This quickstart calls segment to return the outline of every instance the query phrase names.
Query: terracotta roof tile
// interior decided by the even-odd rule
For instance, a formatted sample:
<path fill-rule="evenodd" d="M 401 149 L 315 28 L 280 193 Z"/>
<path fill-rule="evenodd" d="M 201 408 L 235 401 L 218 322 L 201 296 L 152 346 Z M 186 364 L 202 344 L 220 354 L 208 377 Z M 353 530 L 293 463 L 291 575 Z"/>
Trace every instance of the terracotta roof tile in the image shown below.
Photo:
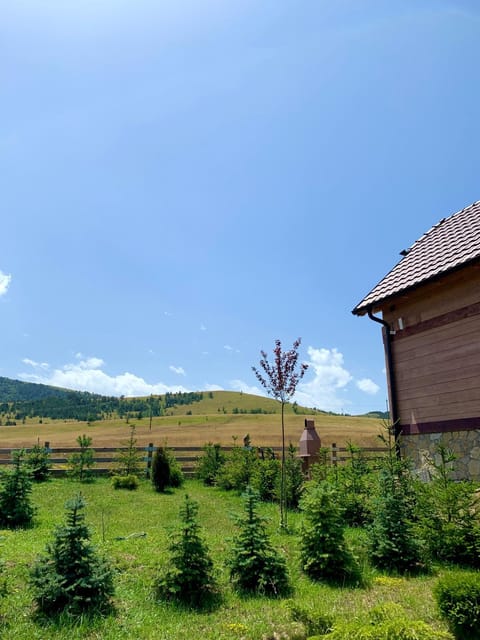
<path fill-rule="evenodd" d="M 402 259 L 353 310 L 354 315 L 362 315 L 385 300 L 415 287 L 461 266 L 473 260 L 480 259 L 480 200 L 464 209 L 442 220 L 428 231 L 409 248 Z"/>

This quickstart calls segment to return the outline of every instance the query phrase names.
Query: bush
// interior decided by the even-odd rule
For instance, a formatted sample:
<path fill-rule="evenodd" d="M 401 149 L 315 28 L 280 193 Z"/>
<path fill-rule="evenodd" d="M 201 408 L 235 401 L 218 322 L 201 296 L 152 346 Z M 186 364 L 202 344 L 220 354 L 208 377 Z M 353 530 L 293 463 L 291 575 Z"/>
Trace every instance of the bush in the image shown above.
<path fill-rule="evenodd" d="M 247 486 L 252 484 L 254 474 L 259 463 L 256 448 L 247 448 L 234 446 L 230 452 L 226 457 L 225 463 L 218 474 L 217 481 L 218 486 L 226 490 L 234 490 L 240 492 L 246 491 Z"/>
<path fill-rule="evenodd" d="M 215 484 L 220 470 L 225 462 L 225 456 L 221 450 L 221 445 L 217 443 L 215 444 L 210 442 L 203 446 L 203 455 L 197 459 L 196 475 L 205 485 L 210 486 Z"/>
<path fill-rule="evenodd" d="M 429 625 L 422 621 L 408 620 L 401 606 L 391 603 L 375 607 L 369 613 L 368 620 L 364 622 L 355 621 L 344 624 L 334 625 L 333 630 L 325 635 L 314 637 L 323 640 L 449 640 L 451 636 L 445 632 L 435 630 Z"/>
<path fill-rule="evenodd" d="M 186 495 L 185 501 L 180 510 L 181 525 L 179 531 L 170 537 L 169 549 L 171 553 L 170 566 L 157 580 L 155 586 L 157 598 L 177 601 L 190 607 L 201 608 L 213 605 L 217 601 L 219 594 L 213 572 L 213 563 L 209 555 L 208 549 L 200 534 L 200 529 L 197 518 L 198 504 Z"/>
<path fill-rule="evenodd" d="M 47 448 L 37 443 L 30 449 L 25 458 L 27 467 L 31 471 L 33 482 L 42 482 L 48 480 L 50 473 L 50 453 Z"/>
<path fill-rule="evenodd" d="M 359 564 L 347 546 L 344 537 L 344 526 L 338 493 L 332 485 L 325 481 L 309 490 L 303 499 L 301 505 L 304 512 L 304 520 L 300 535 L 300 549 L 302 568 L 309 577 L 315 580 L 322 580 L 339 584 L 359 584 L 363 582 Z"/>
<path fill-rule="evenodd" d="M 277 498 L 280 479 L 280 461 L 276 459 L 273 450 L 266 448 L 263 454 L 264 457 L 259 459 L 252 475 L 252 486 L 258 494 L 261 501 L 273 501 Z"/>
<path fill-rule="evenodd" d="M 165 446 L 161 446 L 155 451 L 152 462 L 151 475 L 152 483 L 156 491 L 160 492 L 164 492 L 169 488 L 176 488 L 181 486 L 184 481 L 184 477 L 177 461 L 170 450 Z"/>
<path fill-rule="evenodd" d="M 64 611 L 70 614 L 79 614 L 93 611 L 104 612 L 110 608 L 110 599 L 114 592 L 113 573 L 106 560 L 98 556 L 90 541 L 90 533 L 85 523 L 84 511 L 85 503 L 80 495 L 66 503 L 67 516 L 65 525 L 56 528 L 53 542 L 46 547 L 46 554 L 37 560 L 30 572 L 30 583 L 34 592 L 34 598 L 39 611 L 47 615 L 54 615 Z"/>
<path fill-rule="evenodd" d="M 317 634 L 322 636 L 328 633 L 333 629 L 334 619 L 330 614 L 325 614 L 324 612 L 303 606 L 294 602 L 288 602 L 288 608 L 290 616 L 294 621 L 302 623 L 308 635 Z"/>
<path fill-rule="evenodd" d="M 285 503 L 287 508 L 294 509 L 298 508 L 303 491 L 305 478 L 302 469 L 302 461 L 296 454 L 297 450 L 295 446 L 290 442 L 285 460 Z"/>
<path fill-rule="evenodd" d="M 456 637 L 466 640 L 478 640 L 480 636 L 480 573 L 451 573 L 440 578 L 434 589 L 434 594 L 439 610 L 448 623 Z"/>
<path fill-rule="evenodd" d="M 456 482 L 451 478 L 454 471 L 455 454 L 440 443 L 437 448 L 435 459 L 430 460 L 432 472 L 432 481 L 420 487 L 420 499 L 422 503 L 420 511 L 424 534 L 431 554 L 434 558 L 480 569 L 480 525 L 474 485 L 468 481 Z"/>
<path fill-rule="evenodd" d="M 118 476 L 112 476 L 112 485 L 114 489 L 121 489 L 134 490 L 138 489 L 139 483 L 138 477 L 136 475 Z"/>
<path fill-rule="evenodd" d="M 25 450 L 21 450 L 12 452 L 13 464 L 13 469 L 8 471 L 4 475 L 3 485 L 0 489 L 0 527 L 5 528 L 24 528 L 32 526 L 35 510 L 31 503 L 31 494 L 32 488 L 31 473 L 27 468 L 25 462 Z"/>
<path fill-rule="evenodd" d="M 230 577 L 235 587 L 242 592 L 254 592 L 267 595 L 278 596 L 286 594 L 290 589 L 285 559 L 277 551 L 272 548 L 266 531 L 264 519 L 260 517 L 257 511 L 258 503 L 258 495 L 251 487 L 247 487 L 244 497 L 245 515 L 236 519 L 240 531 L 234 542 L 228 562 Z"/>

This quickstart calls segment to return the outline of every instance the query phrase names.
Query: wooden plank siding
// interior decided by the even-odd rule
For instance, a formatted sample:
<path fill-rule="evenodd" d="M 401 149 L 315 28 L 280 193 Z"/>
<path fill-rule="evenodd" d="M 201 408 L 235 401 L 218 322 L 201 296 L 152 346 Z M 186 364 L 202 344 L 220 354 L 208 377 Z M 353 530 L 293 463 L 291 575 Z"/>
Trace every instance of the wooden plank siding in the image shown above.
<path fill-rule="evenodd" d="M 396 329 L 399 330 L 398 318 L 402 318 L 406 327 L 420 323 L 480 301 L 480 265 L 474 265 L 467 269 L 444 276 L 441 280 L 435 281 L 397 298 L 393 304 L 383 305 L 381 309 L 385 320 Z"/>
<path fill-rule="evenodd" d="M 401 425 L 475 417 L 480 416 L 480 315 L 476 315 L 409 336 L 395 336 L 392 346 L 396 378 L 396 386 L 400 420 Z"/>

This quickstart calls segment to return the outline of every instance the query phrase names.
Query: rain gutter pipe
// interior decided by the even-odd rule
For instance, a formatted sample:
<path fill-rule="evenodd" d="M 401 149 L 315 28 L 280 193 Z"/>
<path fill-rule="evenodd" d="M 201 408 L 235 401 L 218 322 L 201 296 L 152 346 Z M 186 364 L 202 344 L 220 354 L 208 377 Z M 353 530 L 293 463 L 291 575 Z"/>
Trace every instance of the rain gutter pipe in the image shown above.
<path fill-rule="evenodd" d="M 395 372 L 393 364 L 392 345 L 391 337 L 396 333 L 386 321 L 373 315 L 371 307 L 367 311 L 368 317 L 372 320 L 380 324 L 384 327 L 385 343 L 385 348 L 387 363 L 387 368 L 389 380 L 391 405 L 390 410 L 390 417 L 394 432 L 396 453 L 399 458 L 400 456 L 400 451 L 398 441 L 401 431 L 399 424 L 399 420 L 397 394 Z"/>

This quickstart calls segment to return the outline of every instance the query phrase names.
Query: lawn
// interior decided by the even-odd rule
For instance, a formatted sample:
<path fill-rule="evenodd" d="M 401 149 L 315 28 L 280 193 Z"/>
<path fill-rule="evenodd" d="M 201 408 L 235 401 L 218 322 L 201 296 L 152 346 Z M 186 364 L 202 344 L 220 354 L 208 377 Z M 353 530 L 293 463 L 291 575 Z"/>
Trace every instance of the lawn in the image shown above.
<path fill-rule="evenodd" d="M 206 488 L 196 481 L 187 481 L 183 489 L 165 495 L 155 493 L 145 480 L 136 492 L 114 491 L 108 479 L 98 479 L 94 483 L 81 485 L 70 480 L 56 479 L 34 487 L 33 501 L 38 509 L 35 527 L 29 530 L 1 531 L 1 553 L 7 585 L 7 594 L 0 602 L 3 619 L 2 638 L 19 640 L 68 638 L 75 639 L 129 639 L 184 640 L 201 637 L 205 640 L 294 638 L 295 624 L 290 618 L 286 600 L 239 596 L 231 590 L 224 562 L 236 530 L 231 515 L 242 511 L 242 501 L 239 496 L 212 488 Z M 36 622 L 33 616 L 32 596 L 27 583 L 28 569 L 35 557 L 43 551 L 55 525 L 63 522 L 65 501 L 80 491 L 87 501 L 86 518 L 93 532 L 93 541 L 112 561 L 116 569 L 115 614 L 102 618 L 58 624 Z M 259 508 L 269 520 L 269 529 L 274 545 L 286 556 L 294 588 L 291 598 L 295 603 L 333 613 L 338 620 L 364 616 L 367 610 L 378 603 L 398 601 L 412 618 L 422 619 L 440 630 L 446 628 L 439 618 L 431 595 L 436 576 L 407 579 L 372 575 L 372 585 L 366 589 L 340 589 L 310 582 L 299 570 L 297 536 L 301 515 L 295 512 L 289 515 L 290 534 L 278 531 L 278 506 L 263 503 Z M 169 531 L 178 519 L 178 510 L 186 492 L 199 503 L 199 518 L 218 571 L 224 601 L 218 610 L 208 613 L 197 613 L 154 601 L 152 594 L 152 582 L 160 566 L 168 561 L 167 543 Z M 352 530 L 348 536 L 361 548 L 364 544 L 364 533 Z M 140 538 L 131 534 L 147 534 Z"/>

